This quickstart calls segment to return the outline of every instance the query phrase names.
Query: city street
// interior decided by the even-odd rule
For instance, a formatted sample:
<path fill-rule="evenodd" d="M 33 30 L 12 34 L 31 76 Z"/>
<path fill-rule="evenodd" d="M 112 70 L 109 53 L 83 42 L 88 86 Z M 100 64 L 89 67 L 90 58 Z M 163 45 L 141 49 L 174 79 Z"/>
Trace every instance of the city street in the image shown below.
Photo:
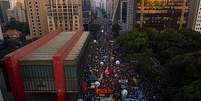
<path fill-rule="evenodd" d="M 126 71 L 130 68 L 128 63 L 121 59 L 121 55 L 118 43 L 117 43 L 111 35 L 111 28 L 107 21 L 109 20 L 103 18 L 100 10 L 98 10 L 98 17 L 96 21 L 96 23 L 102 24 L 102 28 L 101 32 L 97 33 L 98 37 L 97 39 L 92 39 L 90 42 L 90 46 L 88 50 L 90 51 L 87 58 L 88 59 L 86 64 L 84 68 L 85 71 L 83 72 L 82 77 L 81 89 L 82 93 L 81 97 L 86 101 L 146 101 L 146 98 L 143 93 L 141 89 L 138 85 L 137 74 L 133 71 Z"/>

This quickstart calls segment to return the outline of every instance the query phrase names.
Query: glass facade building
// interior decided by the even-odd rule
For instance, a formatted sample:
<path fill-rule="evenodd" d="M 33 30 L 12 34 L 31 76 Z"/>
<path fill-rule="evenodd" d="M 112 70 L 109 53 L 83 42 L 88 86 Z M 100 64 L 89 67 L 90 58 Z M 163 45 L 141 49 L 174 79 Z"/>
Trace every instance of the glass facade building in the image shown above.
<path fill-rule="evenodd" d="M 189 6 L 189 1 L 187 0 L 137 0 L 136 5 L 136 25 L 140 26 L 140 27 L 144 26 L 153 27 L 159 27 L 157 28 L 164 27 L 171 27 L 180 29 L 184 27 L 186 27 L 188 18 Z"/>

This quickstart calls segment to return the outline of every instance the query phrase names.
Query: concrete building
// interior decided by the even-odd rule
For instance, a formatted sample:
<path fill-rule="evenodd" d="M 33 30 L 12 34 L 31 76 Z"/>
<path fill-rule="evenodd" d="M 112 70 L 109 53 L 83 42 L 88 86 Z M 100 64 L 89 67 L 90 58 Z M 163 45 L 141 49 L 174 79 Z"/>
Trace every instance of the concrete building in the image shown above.
<path fill-rule="evenodd" d="M 0 65 L 1 66 L 0 69 L 0 101 L 10 101 L 10 100 L 7 88 L 5 80 L 5 78 L 2 67 L 4 66 L 2 65 Z"/>
<path fill-rule="evenodd" d="M 82 0 L 49 0 L 49 4 L 47 5 L 48 9 L 48 25 L 49 31 L 51 31 L 55 30 L 59 27 L 63 26 L 64 27 L 66 31 L 75 31 L 79 29 L 83 24 L 82 7 Z"/>
<path fill-rule="evenodd" d="M 83 26 L 84 26 L 86 30 L 88 30 L 88 26 L 91 21 L 92 17 L 91 19 L 91 4 L 90 0 L 83 0 L 82 6 L 83 14 Z"/>
<path fill-rule="evenodd" d="M 90 0 L 91 8 L 93 11 L 95 10 L 96 6 L 96 0 Z"/>
<path fill-rule="evenodd" d="M 114 7 L 112 19 L 113 22 L 117 22 L 124 28 L 122 29 L 131 30 L 134 26 L 143 27 L 155 27 L 161 29 L 159 28 L 171 27 L 179 29 L 185 28 L 187 27 L 188 19 L 189 12 L 190 0 L 116 0 L 114 4 Z"/>
<path fill-rule="evenodd" d="M 131 30 L 134 26 L 134 19 L 135 21 L 134 16 L 135 16 L 134 11 L 134 6 L 135 8 L 134 3 L 135 5 L 134 0 L 116 0 L 118 1 L 113 1 L 112 12 L 111 11 L 112 15 L 111 13 L 112 17 L 111 15 L 112 18 L 111 18 L 113 22 L 113 23 L 117 23 L 120 24 L 123 30 L 121 31 L 126 31 Z"/>
<path fill-rule="evenodd" d="M 150 27 L 155 27 L 160 28 L 171 27 L 179 29 L 185 28 L 187 27 L 188 17 L 190 2 L 187 0 L 149 0 L 137 0 L 136 9 L 136 19 L 135 23 L 136 25 L 141 27 L 145 26 Z"/>
<path fill-rule="evenodd" d="M 7 13 L 8 15 L 8 19 L 10 22 L 11 19 L 15 19 L 16 21 L 23 22 L 27 22 L 26 15 L 25 6 L 23 2 L 15 2 L 15 6 L 13 3 L 14 7 L 10 7 L 12 8 L 8 9 Z"/>
<path fill-rule="evenodd" d="M 106 4 L 107 0 L 95 0 L 96 4 L 96 7 L 103 9 L 107 10 L 106 9 Z"/>
<path fill-rule="evenodd" d="M 47 15 L 48 14 L 47 11 L 48 0 L 25 0 L 26 13 L 27 15 L 29 25 L 30 33 L 30 38 L 37 38 L 42 36 L 43 35 L 48 33 L 49 32 L 48 28 Z"/>
<path fill-rule="evenodd" d="M 14 101 L 76 101 L 77 96 L 80 91 L 80 84 L 79 80 L 80 76 L 80 72 L 83 66 L 84 57 L 87 51 L 85 50 L 88 44 L 89 32 L 84 32 L 84 28 L 82 28 L 76 32 L 72 31 L 67 32 L 60 28 L 56 30 L 45 35 L 39 39 L 29 44 L 24 47 L 13 52 L 4 57 L 6 69 L 11 87 L 12 93 L 14 97 Z"/>
<path fill-rule="evenodd" d="M 105 10 L 106 12 L 107 6 L 107 0 L 101 0 L 100 3 L 100 8 Z"/>
<path fill-rule="evenodd" d="M 0 0 L 0 23 L 3 24 L 7 23 L 8 22 L 7 15 L 7 11 L 10 7 L 10 4 L 8 0 Z"/>
<path fill-rule="evenodd" d="M 189 17 L 188 20 L 189 18 L 188 28 L 196 31 L 201 33 L 201 0 L 191 0 L 190 5 Z"/>
<path fill-rule="evenodd" d="M 107 0 L 106 3 L 106 11 L 108 15 L 109 18 L 112 18 L 112 16 L 114 9 L 114 3 L 113 5 L 114 1 L 115 0 Z"/>

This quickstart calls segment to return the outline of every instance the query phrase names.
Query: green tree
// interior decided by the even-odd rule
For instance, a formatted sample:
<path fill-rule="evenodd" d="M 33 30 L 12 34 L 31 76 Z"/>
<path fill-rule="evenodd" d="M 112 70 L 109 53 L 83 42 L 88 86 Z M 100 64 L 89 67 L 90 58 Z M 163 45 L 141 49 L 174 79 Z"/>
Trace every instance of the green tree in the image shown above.
<path fill-rule="evenodd" d="M 192 30 L 184 29 L 186 30 L 181 30 L 180 33 L 185 36 L 185 40 L 184 47 L 183 47 L 185 50 L 185 52 L 189 52 L 201 50 L 201 34 L 198 32 Z"/>
<path fill-rule="evenodd" d="M 183 55 L 179 55 L 171 59 L 172 60 L 168 62 L 170 63 L 166 63 L 168 64 L 165 66 L 169 68 L 167 70 L 172 74 L 167 76 L 170 76 L 171 80 L 176 86 L 183 85 L 191 83 L 191 82 L 201 78 L 201 66 L 200 68 L 201 62 L 201 51 L 197 51 L 199 52 L 187 53 Z M 179 81 L 181 82 L 178 82 Z"/>
<path fill-rule="evenodd" d="M 148 38 L 146 34 L 144 32 L 140 32 L 138 29 L 134 29 L 134 30 L 120 36 L 119 39 L 120 43 L 122 46 L 126 51 L 126 53 L 131 53 L 129 54 L 136 53 L 141 53 L 145 52 L 148 46 Z"/>
<path fill-rule="evenodd" d="M 201 101 L 201 80 L 196 80 L 198 81 L 195 81 L 191 84 L 183 87 L 181 88 L 180 89 L 178 93 L 174 96 L 172 101 Z"/>

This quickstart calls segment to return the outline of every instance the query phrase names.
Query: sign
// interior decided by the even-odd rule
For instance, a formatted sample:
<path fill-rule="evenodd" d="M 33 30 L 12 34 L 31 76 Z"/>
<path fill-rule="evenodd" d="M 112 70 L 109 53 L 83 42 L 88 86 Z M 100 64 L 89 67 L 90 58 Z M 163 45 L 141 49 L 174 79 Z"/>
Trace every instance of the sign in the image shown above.
<path fill-rule="evenodd" d="M 97 88 L 96 90 L 96 94 L 99 96 L 108 96 L 113 93 L 113 90 L 111 88 L 107 87 L 108 88 Z"/>

